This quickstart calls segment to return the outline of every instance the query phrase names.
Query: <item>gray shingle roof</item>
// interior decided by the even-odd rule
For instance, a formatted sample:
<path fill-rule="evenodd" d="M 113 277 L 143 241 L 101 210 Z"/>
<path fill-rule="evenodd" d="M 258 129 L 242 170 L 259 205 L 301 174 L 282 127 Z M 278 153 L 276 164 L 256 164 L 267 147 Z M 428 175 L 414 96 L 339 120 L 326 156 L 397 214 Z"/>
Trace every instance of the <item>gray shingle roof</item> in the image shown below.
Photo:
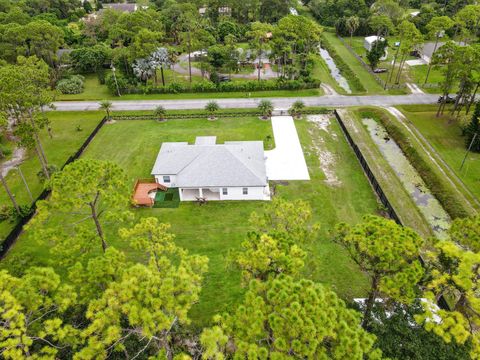
<path fill-rule="evenodd" d="M 152 171 L 152 175 L 177 175 L 175 183 L 179 187 L 205 187 L 266 186 L 267 182 L 263 141 L 247 141 L 245 142 L 225 142 L 225 144 L 216 144 L 188 145 L 188 143 L 163 143 Z"/>

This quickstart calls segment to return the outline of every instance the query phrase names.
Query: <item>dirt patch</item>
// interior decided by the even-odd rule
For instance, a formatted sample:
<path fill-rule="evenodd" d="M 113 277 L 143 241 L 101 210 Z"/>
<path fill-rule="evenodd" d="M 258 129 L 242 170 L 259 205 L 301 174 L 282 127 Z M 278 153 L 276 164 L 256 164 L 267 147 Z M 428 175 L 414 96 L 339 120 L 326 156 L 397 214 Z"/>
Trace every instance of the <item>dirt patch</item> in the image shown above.
<path fill-rule="evenodd" d="M 114 124 L 118 121 L 116 120 L 114 120 L 112 119 L 107 121 L 106 120 L 106 124 Z"/>
<path fill-rule="evenodd" d="M 6 161 L 2 164 L 0 164 L 0 170 L 2 174 L 3 177 L 6 177 L 10 170 L 11 170 L 18 166 L 24 161 L 26 154 L 26 150 L 23 148 L 16 148 L 13 152 L 12 157 L 10 160 Z"/>
<path fill-rule="evenodd" d="M 326 178 L 324 181 L 329 185 L 334 186 L 339 186 L 343 183 L 338 178 L 335 172 L 336 156 L 326 148 L 324 137 L 329 136 L 336 141 L 339 139 L 336 133 L 330 131 L 330 127 L 331 121 L 328 115 L 307 115 L 307 120 L 314 124 L 314 129 L 310 128 L 308 131 L 312 138 L 312 149 L 318 157 L 320 162 L 320 167 Z"/>

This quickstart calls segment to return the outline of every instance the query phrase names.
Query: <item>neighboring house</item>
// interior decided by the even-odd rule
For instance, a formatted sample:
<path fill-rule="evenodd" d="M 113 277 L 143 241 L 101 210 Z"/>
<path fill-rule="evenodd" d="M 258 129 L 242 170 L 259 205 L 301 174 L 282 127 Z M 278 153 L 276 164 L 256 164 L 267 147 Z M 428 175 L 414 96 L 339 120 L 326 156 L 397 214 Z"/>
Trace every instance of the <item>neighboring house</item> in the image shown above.
<path fill-rule="evenodd" d="M 180 201 L 193 201 L 201 199 L 210 200 L 270 200 L 270 193 L 266 171 L 264 150 L 262 141 L 250 141 L 228 142 L 221 144 L 216 144 L 216 136 L 198 136 L 194 145 L 190 145 L 186 142 L 171 142 L 163 143 L 152 171 L 157 183 L 173 188 L 179 188 Z"/>
<path fill-rule="evenodd" d="M 231 8 L 226 6 L 222 6 L 224 7 L 218 7 L 218 14 L 222 16 L 230 16 L 231 14 Z M 205 15 L 207 11 L 207 7 L 205 6 L 201 7 L 200 7 L 198 11 L 201 16 L 205 16 Z"/>
<path fill-rule="evenodd" d="M 147 6 L 140 6 L 134 3 L 109 3 L 107 4 L 103 4 L 103 8 L 106 9 L 111 9 L 122 12 L 127 12 L 131 13 L 136 11 L 140 9 L 145 9 L 149 7 Z"/>
<path fill-rule="evenodd" d="M 132 13 L 136 11 L 141 9 L 143 10 L 148 9 L 149 6 L 145 5 L 140 5 L 133 3 L 109 3 L 105 4 L 102 4 L 103 8 L 87 16 L 87 20 L 95 20 L 100 15 L 107 9 L 111 9 L 117 11 L 125 13 Z"/>

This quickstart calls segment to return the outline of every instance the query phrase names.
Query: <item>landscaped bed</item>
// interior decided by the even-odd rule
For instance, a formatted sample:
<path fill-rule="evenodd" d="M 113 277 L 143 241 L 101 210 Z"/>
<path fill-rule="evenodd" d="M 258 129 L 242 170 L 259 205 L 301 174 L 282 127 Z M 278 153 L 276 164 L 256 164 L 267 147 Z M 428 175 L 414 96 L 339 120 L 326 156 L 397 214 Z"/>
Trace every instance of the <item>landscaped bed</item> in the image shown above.
<path fill-rule="evenodd" d="M 342 248 L 331 241 L 331 232 L 335 224 L 341 221 L 356 223 L 366 214 L 376 213 L 378 209 L 377 201 L 353 153 L 344 138 L 338 125 L 333 119 L 326 129 L 311 121 L 299 120 L 296 125 L 309 169 L 311 180 L 271 183 L 277 196 L 290 200 L 303 199 L 312 205 L 314 221 L 321 223 L 320 235 L 310 246 L 305 275 L 324 284 L 331 286 L 342 296 L 347 299 L 364 296 L 367 285 L 366 279 Z M 178 244 L 191 252 L 209 256 L 209 271 L 205 278 L 200 301 L 192 310 L 192 316 L 197 326 L 210 321 L 213 315 L 226 309 L 233 303 L 238 302 L 244 290 L 240 286 L 240 273 L 229 265 L 228 253 L 238 248 L 249 229 L 248 218 L 253 211 L 262 212 L 266 203 L 257 201 L 226 201 L 222 202 L 210 202 L 202 206 L 195 203 L 183 203 L 177 208 L 139 208 L 131 209 L 137 219 L 146 216 L 156 216 L 163 222 L 170 223 Z M 216 135 L 219 143 L 230 140 L 268 140 L 272 135 L 271 122 L 261 121 L 255 117 L 243 118 L 222 119 L 212 122 L 205 120 L 171 120 L 161 123 L 150 120 L 127 120 L 105 125 L 85 152 L 84 157 L 114 161 L 126 170 L 133 186 L 135 179 L 148 177 L 161 144 L 165 141 L 193 141 L 197 135 Z M 14 266 L 14 259 L 27 259 L 30 265 L 49 263 L 49 249 L 39 249 L 39 245 L 30 237 L 27 231 L 14 246 L 2 266 Z M 133 250 L 117 236 L 119 223 L 110 223 L 105 231 L 111 245 L 124 250 L 132 261 L 144 261 L 144 255 Z M 330 184 L 322 171 L 320 160 L 324 151 L 334 154 L 334 172 L 340 183 Z M 266 148 L 270 148 L 273 143 L 270 139 Z"/>

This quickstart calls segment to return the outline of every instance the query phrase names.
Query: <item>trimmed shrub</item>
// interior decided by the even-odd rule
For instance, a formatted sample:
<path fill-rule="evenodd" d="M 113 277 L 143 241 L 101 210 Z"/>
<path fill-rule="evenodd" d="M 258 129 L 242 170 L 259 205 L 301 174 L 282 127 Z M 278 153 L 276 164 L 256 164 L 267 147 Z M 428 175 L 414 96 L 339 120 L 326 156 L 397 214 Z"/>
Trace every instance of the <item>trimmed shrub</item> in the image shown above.
<path fill-rule="evenodd" d="M 83 92 L 84 88 L 84 77 L 80 75 L 72 75 L 68 77 L 61 80 L 57 83 L 56 89 L 60 91 L 63 94 L 78 94 Z"/>

